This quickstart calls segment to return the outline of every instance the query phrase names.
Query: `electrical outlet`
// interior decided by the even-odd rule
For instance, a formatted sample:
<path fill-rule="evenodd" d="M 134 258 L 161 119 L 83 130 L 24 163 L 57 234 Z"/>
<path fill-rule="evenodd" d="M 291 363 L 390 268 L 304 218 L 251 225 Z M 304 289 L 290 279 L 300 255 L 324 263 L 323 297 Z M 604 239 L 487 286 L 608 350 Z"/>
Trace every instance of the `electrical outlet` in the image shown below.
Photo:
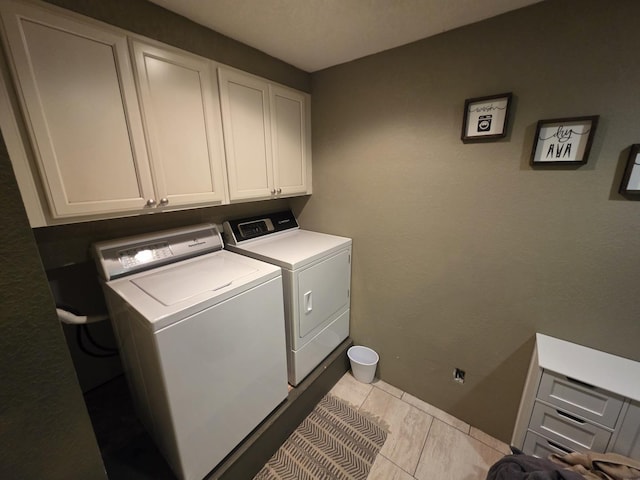
<path fill-rule="evenodd" d="M 453 377 L 454 381 L 458 383 L 463 384 L 465 380 L 465 371 L 462 370 L 458 368 L 455 368 L 453 372 Z"/>

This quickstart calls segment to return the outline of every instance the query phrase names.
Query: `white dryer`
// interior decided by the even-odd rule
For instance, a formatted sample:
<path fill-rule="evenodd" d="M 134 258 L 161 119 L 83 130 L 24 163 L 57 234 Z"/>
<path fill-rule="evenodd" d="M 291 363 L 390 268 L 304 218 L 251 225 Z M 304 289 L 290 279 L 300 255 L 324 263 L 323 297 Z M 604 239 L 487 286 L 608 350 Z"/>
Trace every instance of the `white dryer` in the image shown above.
<path fill-rule="evenodd" d="M 123 363 L 138 415 L 177 476 L 182 479 L 202 479 L 289 394 L 287 386 L 282 279 L 280 267 L 222 250 L 222 239 L 215 225 L 205 224 L 95 244 L 94 251 L 104 283 L 105 296 L 118 339 Z"/>
<path fill-rule="evenodd" d="M 300 229 L 292 211 L 284 211 L 261 216 L 228 221 L 223 224 L 227 249 L 257 259 L 282 267 L 284 288 L 284 306 L 286 323 L 288 379 L 291 385 L 296 386 L 349 335 L 351 259 L 352 239 Z"/>

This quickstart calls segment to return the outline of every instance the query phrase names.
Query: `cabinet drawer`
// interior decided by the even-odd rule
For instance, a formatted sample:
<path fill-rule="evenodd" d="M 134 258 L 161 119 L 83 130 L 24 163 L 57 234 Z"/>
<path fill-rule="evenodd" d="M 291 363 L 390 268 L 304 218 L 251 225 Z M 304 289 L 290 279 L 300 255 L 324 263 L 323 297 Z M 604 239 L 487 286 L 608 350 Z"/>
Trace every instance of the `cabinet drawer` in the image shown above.
<path fill-rule="evenodd" d="M 604 390 L 581 383 L 551 372 L 545 371 L 542 376 L 537 397 L 541 400 L 559 407 L 566 412 L 572 413 L 610 428 L 614 428 L 623 404 L 623 398 Z"/>
<path fill-rule="evenodd" d="M 597 425 L 588 422 L 562 410 L 540 403 L 536 401 L 530 421 L 530 429 L 554 441 L 577 451 L 591 450 L 600 452 L 604 452 L 611 436 L 611 432 Z"/>
<path fill-rule="evenodd" d="M 562 455 L 573 452 L 573 450 L 556 442 L 551 441 L 531 431 L 527 431 L 523 446 L 523 452 L 526 454 L 535 456 L 541 458 L 546 458 L 552 454 L 557 454 Z"/>

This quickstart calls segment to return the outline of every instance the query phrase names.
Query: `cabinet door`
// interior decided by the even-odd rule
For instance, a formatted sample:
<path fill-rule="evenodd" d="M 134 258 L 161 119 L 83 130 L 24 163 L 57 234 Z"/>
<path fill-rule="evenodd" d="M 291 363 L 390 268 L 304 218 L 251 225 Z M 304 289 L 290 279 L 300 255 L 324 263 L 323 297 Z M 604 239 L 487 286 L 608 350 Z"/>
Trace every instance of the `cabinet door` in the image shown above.
<path fill-rule="evenodd" d="M 640 461 L 640 402 L 631 401 L 628 409 L 621 425 L 619 434 L 616 440 L 610 449 L 611 451 Z"/>
<path fill-rule="evenodd" d="M 147 199 L 154 196 L 132 71 L 128 58 L 127 44 L 124 36 L 31 6 L 12 2 L 4 2 L 1 11 L 10 57 L 35 153 L 54 218 L 139 209 L 143 208 Z"/>
<path fill-rule="evenodd" d="M 273 177 L 269 95 L 268 83 L 254 77 L 234 70 L 219 67 L 220 92 L 229 189 L 230 200 L 270 197 L 275 192 Z"/>
<path fill-rule="evenodd" d="M 224 186 L 222 132 L 216 77 L 211 75 L 210 62 L 203 58 L 183 52 L 163 48 L 137 41 L 131 41 L 141 102 L 143 119 L 149 150 L 150 160 L 159 206 L 171 206 L 202 203 L 221 203 L 224 199 Z"/>
<path fill-rule="evenodd" d="M 277 194 L 282 195 L 304 194 L 309 192 L 308 177 L 311 168 L 310 155 L 310 129 L 309 96 L 300 92 L 271 84 L 270 90 L 273 149 L 274 180 Z"/>

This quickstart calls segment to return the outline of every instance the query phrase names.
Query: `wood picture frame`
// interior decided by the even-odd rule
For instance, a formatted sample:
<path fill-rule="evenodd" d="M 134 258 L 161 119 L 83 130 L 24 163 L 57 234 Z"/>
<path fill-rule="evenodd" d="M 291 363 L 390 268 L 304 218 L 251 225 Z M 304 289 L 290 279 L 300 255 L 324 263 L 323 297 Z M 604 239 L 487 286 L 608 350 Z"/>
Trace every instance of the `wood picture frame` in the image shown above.
<path fill-rule="evenodd" d="M 640 144 L 632 144 L 627 163 L 620 187 L 619 193 L 624 194 L 640 195 Z"/>
<path fill-rule="evenodd" d="M 545 165 L 550 164 L 554 165 L 585 164 L 588 158 L 598 122 L 599 115 L 563 118 L 542 120 L 538 121 L 530 161 L 531 165 Z"/>
<path fill-rule="evenodd" d="M 510 92 L 494 95 L 467 99 L 465 102 L 461 140 L 466 143 L 494 141 L 506 137 L 511 103 L 513 94 Z"/>

